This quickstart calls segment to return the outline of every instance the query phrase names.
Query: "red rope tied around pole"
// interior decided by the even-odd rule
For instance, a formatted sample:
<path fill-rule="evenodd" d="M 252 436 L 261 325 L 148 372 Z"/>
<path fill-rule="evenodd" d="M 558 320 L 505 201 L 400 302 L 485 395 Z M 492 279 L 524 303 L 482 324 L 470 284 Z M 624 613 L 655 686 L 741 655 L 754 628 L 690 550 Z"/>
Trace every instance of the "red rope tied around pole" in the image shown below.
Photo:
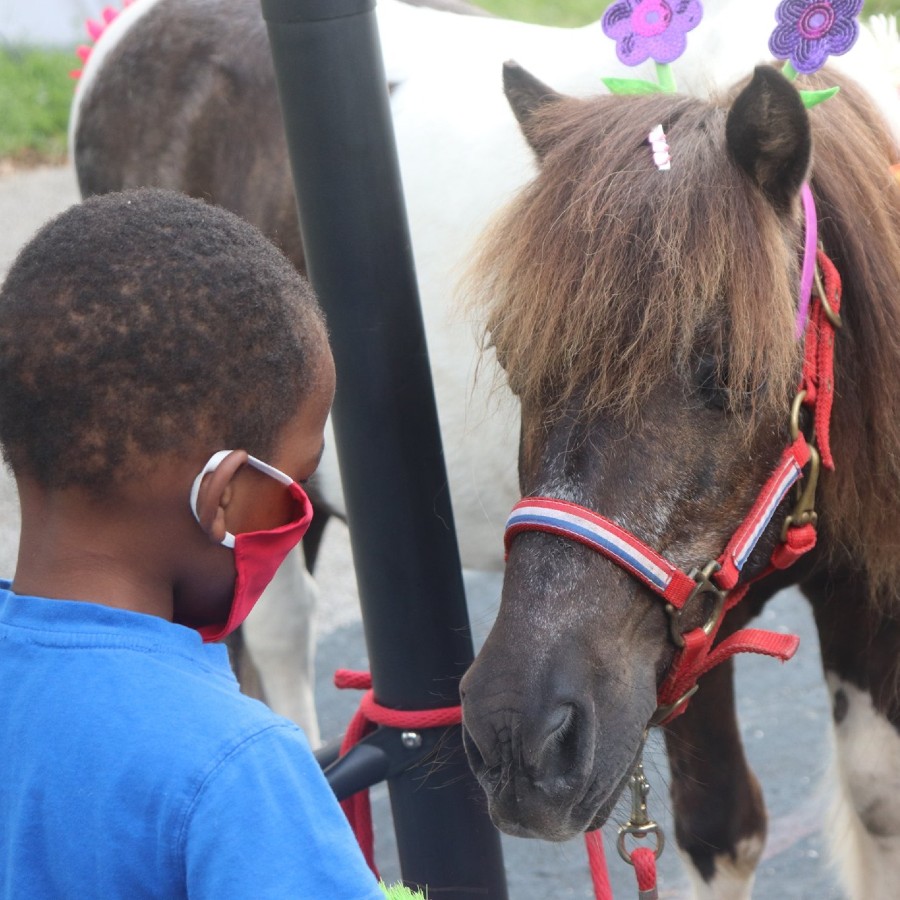
<path fill-rule="evenodd" d="M 365 692 L 346 732 L 340 750 L 341 757 L 378 725 L 407 730 L 446 727 L 462 724 L 462 706 L 447 707 L 421 711 L 404 711 L 382 706 L 375 701 L 370 673 L 340 669 L 334 675 L 334 683 L 338 689 L 364 690 Z M 374 859 L 374 835 L 368 789 L 341 801 L 341 805 L 354 833 L 367 863 L 376 877 L 380 877 Z M 614 900 L 608 874 L 601 832 L 597 830 L 584 835 L 596 900 Z"/>
<path fill-rule="evenodd" d="M 364 737 L 378 726 L 414 731 L 458 725 L 462 722 L 461 706 L 415 711 L 398 710 L 383 706 L 376 701 L 369 673 L 340 669 L 335 673 L 334 682 L 339 689 L 365 690 L 359 706 L 345 734 L 340 751 L 341 757 Z M 379 877 L 374 858 L 374 835 L 368 790 L 363 790 L 342 801 L 341 805 L 355 835 L 367 863 L 375 875 Z"/>

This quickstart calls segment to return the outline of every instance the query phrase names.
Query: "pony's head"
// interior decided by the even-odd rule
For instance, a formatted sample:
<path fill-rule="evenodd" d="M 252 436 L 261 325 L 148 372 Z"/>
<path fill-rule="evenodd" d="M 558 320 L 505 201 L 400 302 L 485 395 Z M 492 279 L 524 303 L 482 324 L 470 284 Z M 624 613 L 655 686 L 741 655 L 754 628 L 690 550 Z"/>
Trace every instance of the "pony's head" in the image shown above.
<path fill-rule="evenodd" d="M 746 515 L 788 442 L 790 405 L 799 379 L 802 349 L 795 336 L 802 226 L 798 197 L 811 165 L 811 121 L 796 90 L 775 68 L 759 67 L 750 81 L 720 103 L 667 94 L 582 100 L 563 97 L 511 63 L 504 72 L 507 97 L 539 164 L 538 174 L 489 233 L 472 281 L 485 308 L 490 342 L 521 405 L 520 486 L 524 496 L 543 495 L 587 506 L 626 529 L 685 571 L 715 559 Z M 580 544 L 550 533 L 520 533 L 510 546 L 500 611 L 492 632 L 462 684 L 466 748 L 498 826 L 512 833 L 560 841 L 605 820 L 630 774 L 675 651 L 663 602 L 623 569 Z M 744 567 L 745 578 L 765 569 L 787 509 L 778 512 Z M 671 169 L 659 170 L 648 135 L 661 124 L 671 152 Z M 710 612 L 700 600 L 684 610 L 683 630 L 702 625 Z"/>

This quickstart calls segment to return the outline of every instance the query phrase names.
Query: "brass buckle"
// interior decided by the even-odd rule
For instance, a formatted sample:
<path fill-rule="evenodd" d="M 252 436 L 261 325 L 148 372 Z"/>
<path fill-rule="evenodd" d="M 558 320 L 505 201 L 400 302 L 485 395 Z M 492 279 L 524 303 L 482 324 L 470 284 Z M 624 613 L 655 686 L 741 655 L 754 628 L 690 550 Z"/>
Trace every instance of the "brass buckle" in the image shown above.
<path fill-rule="evenodd" d="M 781 542 L 786 541 L 789 528 L 817 524 L 817 513 L 815 507 L 816 492 L 821 462 L 820 455 L 815 445 L 813 435 L 807 442 L 810 454 L 808 474 L 799 480 L 796 489 L 796 499 L 794 507 L 784 522 L 781 533 Z M 799 421 L 800 411 L 807 392 L 802 389 L 795 397 L 792 405 L 790 425 L 792 442 L 796 440 L 800 432 Z"/>
<path fill-rule="evenodd" d="M 696 585 L 680 610 L 668 602 L 665 608 L 670 620 L 670 633 L 673 643 L 681 650 L 685 645 L 681 623 L 682 614 L 689 604 L 698 597 L 705 594 L 712 594 L 715 598 L 714 606 L 706 622 L 702 627 L 704 633 L 708 638 L 714 633 L 720 622 L 724 611 L 726 592 L 721 589 L 711 580 L 713 575 L 721 569 L 721 565 L 715 560 L 711 560 L 701 569 L 694 568 L 688 574 L 696 581 Z"/>
<path fill-rule="evenodd" d="M 816 447 L 810 443 L 809 474 L 797 484 L 797 499 L 793 510 L 785 519 L 781 534 L 782 542 L 786 541 L 789 528 L 817 524 L 817 513 L 815 509 L 815 498 L 820 467 L 820 455 Z"/>

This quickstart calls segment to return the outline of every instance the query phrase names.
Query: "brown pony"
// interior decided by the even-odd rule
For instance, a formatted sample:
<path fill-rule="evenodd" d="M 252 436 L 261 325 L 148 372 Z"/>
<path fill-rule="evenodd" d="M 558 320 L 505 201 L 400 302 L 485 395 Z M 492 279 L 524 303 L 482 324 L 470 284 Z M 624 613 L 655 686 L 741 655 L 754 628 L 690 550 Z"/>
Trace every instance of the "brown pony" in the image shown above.
<path fill-rule="evenodd" d="M 900 191 L 888 169 L 899 157 L 886 127 L 861 89 L 827 71 L 803 87 L 842 84 L 838 96 L 807 113 L 794 87 L 773 68 L 759 67 L 750 81 L 713 103 L 670 94 L 580 100 L 561 96 L 511 63 L 504 74 L 507 96 L 540 165 L 539 173 L 492 229 L 471 280 L 496 354 L 521 405 L 520 488 L 524 496 L 542 495 L 587 506 L 626 529 L 685 571 L 716 558 L 751 506 L 789 440 L 789 410 L 800 379 L 802 344 L 794 335 L 803 229 L 798 194 L 807 179 L 817 202 L 821 242 L 843 278 L 843 325 L 836 337 L 831 443 L 837 467 L 820 478 L 818 545 L 792 568 L 761 580 L 723 622 L 720 640 L 741 626 L 784 585 L 797 582 L 813 606 L 834 710 L 840 817 L 836 834 L 853 898 L 894 898 L 900 879 L 900 697 L 900 406 L 895 385 L 900 368 Z M 634 766 L 676 650 L 661 599 L 604 556 L 559 535 L 528 531 L 511 541 L 499 618 L 462 686 L 467 751 L 499 828 L 514 834 L 562 840 L 604 823 Z M 707 674 L 686 712 L 666 727 L 677 835 L 702 897 L 748 897 L 767 828 L 761 793 L 744 757 L 735 716 L 731 665 L 726 663 Z M 791 504 L 784 500 L 743 569 L 744 580 L 763 573 Z M 657 171 L 646 137 L 661 122 L 672 151 L 671 171 Z M 685 630 L 703 623 L 699 604 L 686 610 Z"/>

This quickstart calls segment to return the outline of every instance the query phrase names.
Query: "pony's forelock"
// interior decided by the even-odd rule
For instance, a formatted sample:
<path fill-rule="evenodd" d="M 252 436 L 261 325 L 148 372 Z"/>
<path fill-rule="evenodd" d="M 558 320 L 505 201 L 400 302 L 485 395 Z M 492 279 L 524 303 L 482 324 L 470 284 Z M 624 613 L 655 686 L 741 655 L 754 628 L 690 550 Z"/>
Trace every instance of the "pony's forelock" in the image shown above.
<path fill-rule="evenodd" d="M 797 376 L 797 352 L 791 324 L 796 298 L 796 250 L 785 242 L 783 225 L 772 208 L 727 158 L 724 149 L 725 108 L 693 99 L 654 96 L 560 101 L 538 112 L 529 128 L 539 144 L 549 148 L 538 176 L 489 231 L 470 281 L 484 308 L 487 333 L 506 371 L 511 387 L 524 401 L 561 409 L 576 392 L 588 409 L 635 414 L 651 389 L 675 375 L 689 387 L 699 354 L 720 358 L 730 407 L 755 412 L 774 402 L 781 403 Z M 646 135 L 662 122 L 673 157 L 671 171 L 658 171 Z"/>

